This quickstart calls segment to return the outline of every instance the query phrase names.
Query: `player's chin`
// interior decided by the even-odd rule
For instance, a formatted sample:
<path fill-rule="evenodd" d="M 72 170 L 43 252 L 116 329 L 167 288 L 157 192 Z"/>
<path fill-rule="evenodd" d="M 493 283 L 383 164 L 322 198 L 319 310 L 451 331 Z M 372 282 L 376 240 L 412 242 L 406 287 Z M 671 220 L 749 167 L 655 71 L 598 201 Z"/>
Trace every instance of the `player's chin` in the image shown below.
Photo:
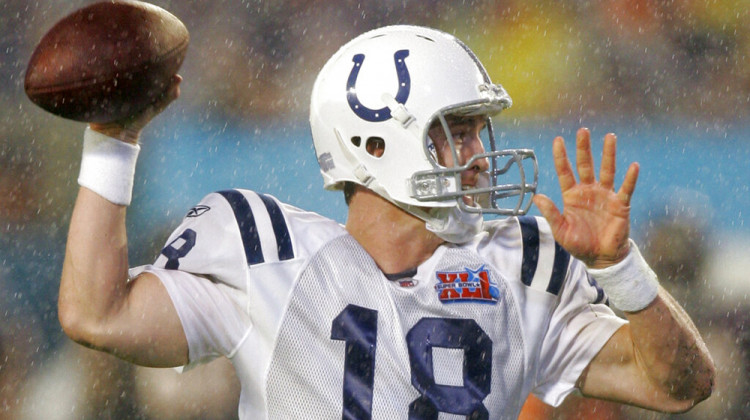
<path fill-rule="evenodd" d="M 486 209 L 491 207 L 490 202 L 490 193 L 478 193 L 476 194 L 470 194 L 462 196 L 463 203 L 467 206 L 472 208 L 479 209 Z"/>
<path fill-rule="evenodd" d="M 462 195 L 462 200 L 465 205 L 472 208 L 481 208 L 481 206 L 477 201 L 475 196 L 473 195 L 464 195 L 463 197 Z"/>

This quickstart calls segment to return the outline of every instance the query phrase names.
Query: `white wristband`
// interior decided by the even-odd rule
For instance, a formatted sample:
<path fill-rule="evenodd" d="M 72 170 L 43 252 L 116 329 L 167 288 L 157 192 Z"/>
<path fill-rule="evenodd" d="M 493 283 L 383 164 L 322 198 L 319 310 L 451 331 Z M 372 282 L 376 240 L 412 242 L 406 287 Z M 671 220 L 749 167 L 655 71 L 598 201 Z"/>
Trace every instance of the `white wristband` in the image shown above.
<path fill-rule="evenodd" d="M 84 134 L 83 151 L 80 172 L 78 180 L 79 185 L 90 189 L 114 204 L 129 205 L 132 197 L 132 191 L 137 158 L 140 150 L 140 146 L 128 143 L 106 136 L 87 127 Z"/>
<path fill-rule="evenodd" d="M 629 253 L 624 260 L 612 266 L 602 269 L 586 268 L 587 272 L 594 278 L 608 296 L 612 304 L 620 310 L 628 312 L 635 312 L 643 309 L 651 303 L 657 296 L 659 283 L 656 275 L 641 255 L 637 246 L 631 239 Z"/>

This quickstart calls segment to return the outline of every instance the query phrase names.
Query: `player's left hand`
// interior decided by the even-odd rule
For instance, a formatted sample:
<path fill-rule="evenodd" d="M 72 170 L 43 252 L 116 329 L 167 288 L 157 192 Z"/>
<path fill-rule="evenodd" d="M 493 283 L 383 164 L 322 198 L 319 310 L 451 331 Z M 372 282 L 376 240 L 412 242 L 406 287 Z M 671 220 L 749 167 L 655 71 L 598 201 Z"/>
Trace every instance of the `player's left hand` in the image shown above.
<path fill-rule="evenodd" d="M 616 147 L 616 137 L 612 133 L 605 135 L 599 181 L 596 180 L 592 155 L 589 130 L 581 127 L 576 134 L 576 165 L 579 181 L 577 182 L 570 163 L 562 137 L 555 138 L 553 145 L 554 163 L 562 192 L 563 208 L 562 214 L 548 197 L 540 194 L 536 195 L 533 201 L 550 224 L 555 240 L 570 253 L 591 268 L 603 268 L 617 263 L 626 257 L 629 251 L 629 228 L 630 202 L 637 180 L 640 166 L 636 163 L 631 163 L 621 187 L 616 193 L 614 187 Z"/>

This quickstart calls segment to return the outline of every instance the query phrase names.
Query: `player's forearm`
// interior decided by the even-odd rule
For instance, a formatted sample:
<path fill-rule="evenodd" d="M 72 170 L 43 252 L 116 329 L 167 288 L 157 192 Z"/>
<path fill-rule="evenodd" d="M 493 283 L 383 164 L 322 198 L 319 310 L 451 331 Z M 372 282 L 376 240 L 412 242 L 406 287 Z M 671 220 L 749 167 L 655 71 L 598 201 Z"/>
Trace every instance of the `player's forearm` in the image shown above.
<path fill-rule="evenodd" d="M 685 311 L 663 288 L 659 287 L 658 297 L 645 309 L 635 313 L 625 313 L 630 323 L 630 330 L 638 362 L 642 364 L 648 376 L 654 384 L 675 400 L 696 403 L 710 396 L 714 385 L 715 368 L 706 346 L 697 329 Z"/>
<path fill-rule="evenodd" d="M 582 376 L 586 393 L 662 411 L 674 412 L 685 411 L 711 394 L 714 382 L 714 367 L 704 342 L 687 314 L 658 283 L 657 276 L 642 257 L 636 245 L 631 241 L 628 257 L 616 264 L 602 269 L 586 269 L 608 296 L 611 304 L 624 312 L 630 322 L 616 335 L 595 360 L 587 374 Z M 610 380 L 621 375 L 619 382 L 613 385 Z"/>
<path fill-rule="evenodd" d="M 125 298 L 128 266 L 125 220 L 125 206 L 115 205 L 93 192 L 81 187 L 75 206 L 71 220 L 61 281 L 58 305 L 61 324 L 65 332 L 73 339 L 88 345 L 97 346 L 97 337 L 106 326 L 107 316 L 122 304 Z"/>

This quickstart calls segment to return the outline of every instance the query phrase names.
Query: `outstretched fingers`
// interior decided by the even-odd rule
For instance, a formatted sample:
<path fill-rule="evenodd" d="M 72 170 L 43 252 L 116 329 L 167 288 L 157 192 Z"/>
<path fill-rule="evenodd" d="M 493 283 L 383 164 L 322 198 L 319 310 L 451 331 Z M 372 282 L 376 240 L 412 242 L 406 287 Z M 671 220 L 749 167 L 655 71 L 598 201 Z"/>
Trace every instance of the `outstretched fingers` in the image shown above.
<path fill-rule="evenodd" d="M 597 184 L 591 147 L 590 134 L 589 130 L 581 127 L 576 134 L 576 164 L 578 177 L 581 185 L 588 184 Z M 578 183 L 566 150 L 563 138 L 559 136 L 554 139 L 553 148 L 554 163 L 562 194 L 575 187 Z M 612 133 L 607 133 L 604 138 L 601 167 L 599 173 L 599 179 L 598 186 L 610 191 L 614 191 L 616 164 L 616 147 L 617 137 Z M 617 196 L 625 205 L 629 204 L 637 182 L 639 171 L 639 166 L 636 162 L 629 166 L 622 185 L 617 192 Z M 552 210 L 557 211 L 551 201 L 544 197 L 534 203 L 544 212 L 543 206 L 547 207 L 548 213 L 543 213 L 545 217 L 554 217 Z"/>
<path fill-rule="evenodd" d="M 576 166 L 580 181 L 583 184 L 592 184 L 596 182 L 594 170 L 593 156 L 591 150 L 590 133 L 588 129 L 584 128 L 580 128 L 576 134 Z"/>
<path fill-rule="evenodd" d="M 614 190 L 614 183 L 616 167 L 615 161 L 616 151 L 616 136 L 610 132 L 609 134 L 605 135 L 602 155 L 602 159 L 599 178 L 601 186 L 609 190 Z"/>
<path fill-rule="evenodd" d="M 637 162 L 633 162 L 629 167 L 622 185 L 617 193 L 618 197 L 625 205 L 629 205 L 636 186 L 637 181 L 639 173 L 639 165 Z"/>
<path fill-rule="evenodd" d="M 562 193 L 572 188 L 576 185 L 576 179 L 570 162 L 568 158 L 563 138 L 559 136 L 553 140 L 553 152 L 554 164 Z"/>
<path fill-rule="evenodd" d="M 542 194 L 536 194 L 532 200 L 539 210 L 541 214 L 548 222 L 553 232 L 557 231 L 563 222 L 564 218 L 552 200 L 548 197 Z"/>

